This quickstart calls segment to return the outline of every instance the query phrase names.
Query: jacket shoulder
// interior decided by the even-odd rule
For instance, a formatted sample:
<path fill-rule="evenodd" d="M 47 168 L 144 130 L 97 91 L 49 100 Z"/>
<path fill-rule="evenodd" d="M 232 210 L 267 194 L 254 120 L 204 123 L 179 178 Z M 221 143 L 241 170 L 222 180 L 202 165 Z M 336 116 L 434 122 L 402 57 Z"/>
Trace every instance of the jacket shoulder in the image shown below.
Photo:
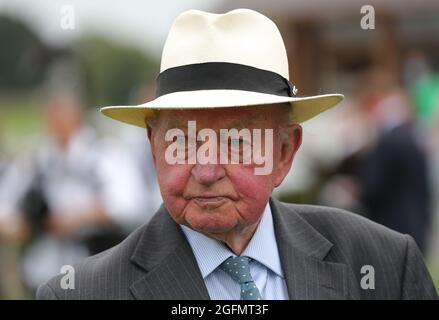
<path fill-rule="evenodd" d="M 327 256 L 326 261 L 345 264 L 351 279 L 350 286 L 350 291 L 357 292 L 356 296 L 365 299 L 436 299 L 437 295 L 431 278 L 423 260 L 423 256 L 412 237 L 390 229 L 359 215 L 345 210 L 329 207 L 310 205 L 303 205 L 282 203 L 287 214 L 293 211 L 333 244 Z M 366 270 L 373 268 L 376 286 L 374 290 L 363 290 L 360 285 Z"/>
<path fill-rule="evenodd" d="M 287 208 L 295 212 L 329 240 L 335 243 L 348 240 L 355 241 L 360 241 L 373 237 L 375 240 L 380 241 L 404 244 L 406 241 L 406 235 L 400 233 L 375 222 L 358 214 L 342 209 L 330 207 L 314 205 L 291 204 L 281 203 Z"/>

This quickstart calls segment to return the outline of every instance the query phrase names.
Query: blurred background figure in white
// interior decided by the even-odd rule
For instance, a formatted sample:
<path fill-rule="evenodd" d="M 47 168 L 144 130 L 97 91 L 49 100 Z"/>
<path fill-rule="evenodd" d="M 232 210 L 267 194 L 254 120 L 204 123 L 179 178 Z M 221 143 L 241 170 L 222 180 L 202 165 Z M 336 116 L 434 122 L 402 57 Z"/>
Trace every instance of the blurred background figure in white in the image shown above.
<path fill-rule="evenodd" d="M 24 280 L 29 288 L 34 290 L 41 282 L 60 271 L 61 266 L 72 263 L 84 257 L 100 252 L 113 246 L 122 240 L 129 231 L 148 220 L 147 212 L 154 212 L 157 202 L 157 193 L 145 184 L 144 174 L 140 169 L 137 159 L 115 140 L 110 143 L 100 140 L 94 131 L 84 123 L 84 114 L 81 102 L 76 96 L 65 94 L 58 94 L 49 98 L 45 113 L 48 138 L 46 143 L 39 148 L 35 160 L 33 177 L 22 202 L 21 209 L 30 227 L 32 239 L 24 254 L 23 265 Z"/>

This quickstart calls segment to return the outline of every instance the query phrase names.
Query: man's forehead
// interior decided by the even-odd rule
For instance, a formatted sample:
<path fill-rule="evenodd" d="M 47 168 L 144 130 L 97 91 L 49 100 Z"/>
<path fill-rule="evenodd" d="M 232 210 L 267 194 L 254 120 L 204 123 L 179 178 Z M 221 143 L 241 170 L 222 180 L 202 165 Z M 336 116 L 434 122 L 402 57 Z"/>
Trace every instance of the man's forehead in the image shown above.
<path fill-rule="evenodd" d="M 167 128 L 186 128 L 188 125 L 188 121 L 195 121 L 199 124 L 205 126 L 220 126 L 223 128 L 243 128 L 263 125 L 267 123 L 270 117 L 270 112 L 266 109 L 258 107 L 241 107 L 237 108 L 228 108 L 205 110 L 168 110 L 161 113 L 159 118 Z"/>

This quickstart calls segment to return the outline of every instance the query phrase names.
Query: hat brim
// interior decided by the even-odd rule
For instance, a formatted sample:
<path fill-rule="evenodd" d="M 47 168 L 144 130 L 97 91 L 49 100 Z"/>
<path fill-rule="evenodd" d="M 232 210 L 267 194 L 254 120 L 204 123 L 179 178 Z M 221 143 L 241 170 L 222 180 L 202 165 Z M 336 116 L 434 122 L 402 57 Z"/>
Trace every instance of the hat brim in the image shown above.
<path fill-rule="evenodd" d="M 339 103 L 345 97 L 341 94 L 330 94 L 302 97 L 286 97 L 269 94 L 248 91 L 236 90 L 199 90 L 195 91 L 186 91 L 170 93 L 159 97 L 149 102 L 143 104 L 131 106 L 108 106 L 100 109 L 101 113 L 113 119 L 129 124 L 141 127 L 145 127 L 145 119 L 153 114 L 153 110 L 173 110 L 196 109 L 204 109 L 234 107 L 275 104 L 288 102 L 292 105 L 295 119 L 299 124 L 308 120 Z"/>

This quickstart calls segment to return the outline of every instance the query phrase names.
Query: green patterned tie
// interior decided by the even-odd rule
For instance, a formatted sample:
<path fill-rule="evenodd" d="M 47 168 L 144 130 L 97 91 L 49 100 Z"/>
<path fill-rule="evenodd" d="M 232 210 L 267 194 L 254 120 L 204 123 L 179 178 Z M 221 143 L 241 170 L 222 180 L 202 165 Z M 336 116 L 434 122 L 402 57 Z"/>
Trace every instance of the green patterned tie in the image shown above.
<path fill-rule="evenodd" d="M 241 292 L 240 296 L 241 300 L 262 300 L 262 297 L 252 278 L 249 266 L 250 258 L 246 256 L 240 257 L 231 257 L 224 261 L 219 267 L 222 270 L 228 274 L 231 278 L 239 283 L 241 287 L 240 293 Z"/>

